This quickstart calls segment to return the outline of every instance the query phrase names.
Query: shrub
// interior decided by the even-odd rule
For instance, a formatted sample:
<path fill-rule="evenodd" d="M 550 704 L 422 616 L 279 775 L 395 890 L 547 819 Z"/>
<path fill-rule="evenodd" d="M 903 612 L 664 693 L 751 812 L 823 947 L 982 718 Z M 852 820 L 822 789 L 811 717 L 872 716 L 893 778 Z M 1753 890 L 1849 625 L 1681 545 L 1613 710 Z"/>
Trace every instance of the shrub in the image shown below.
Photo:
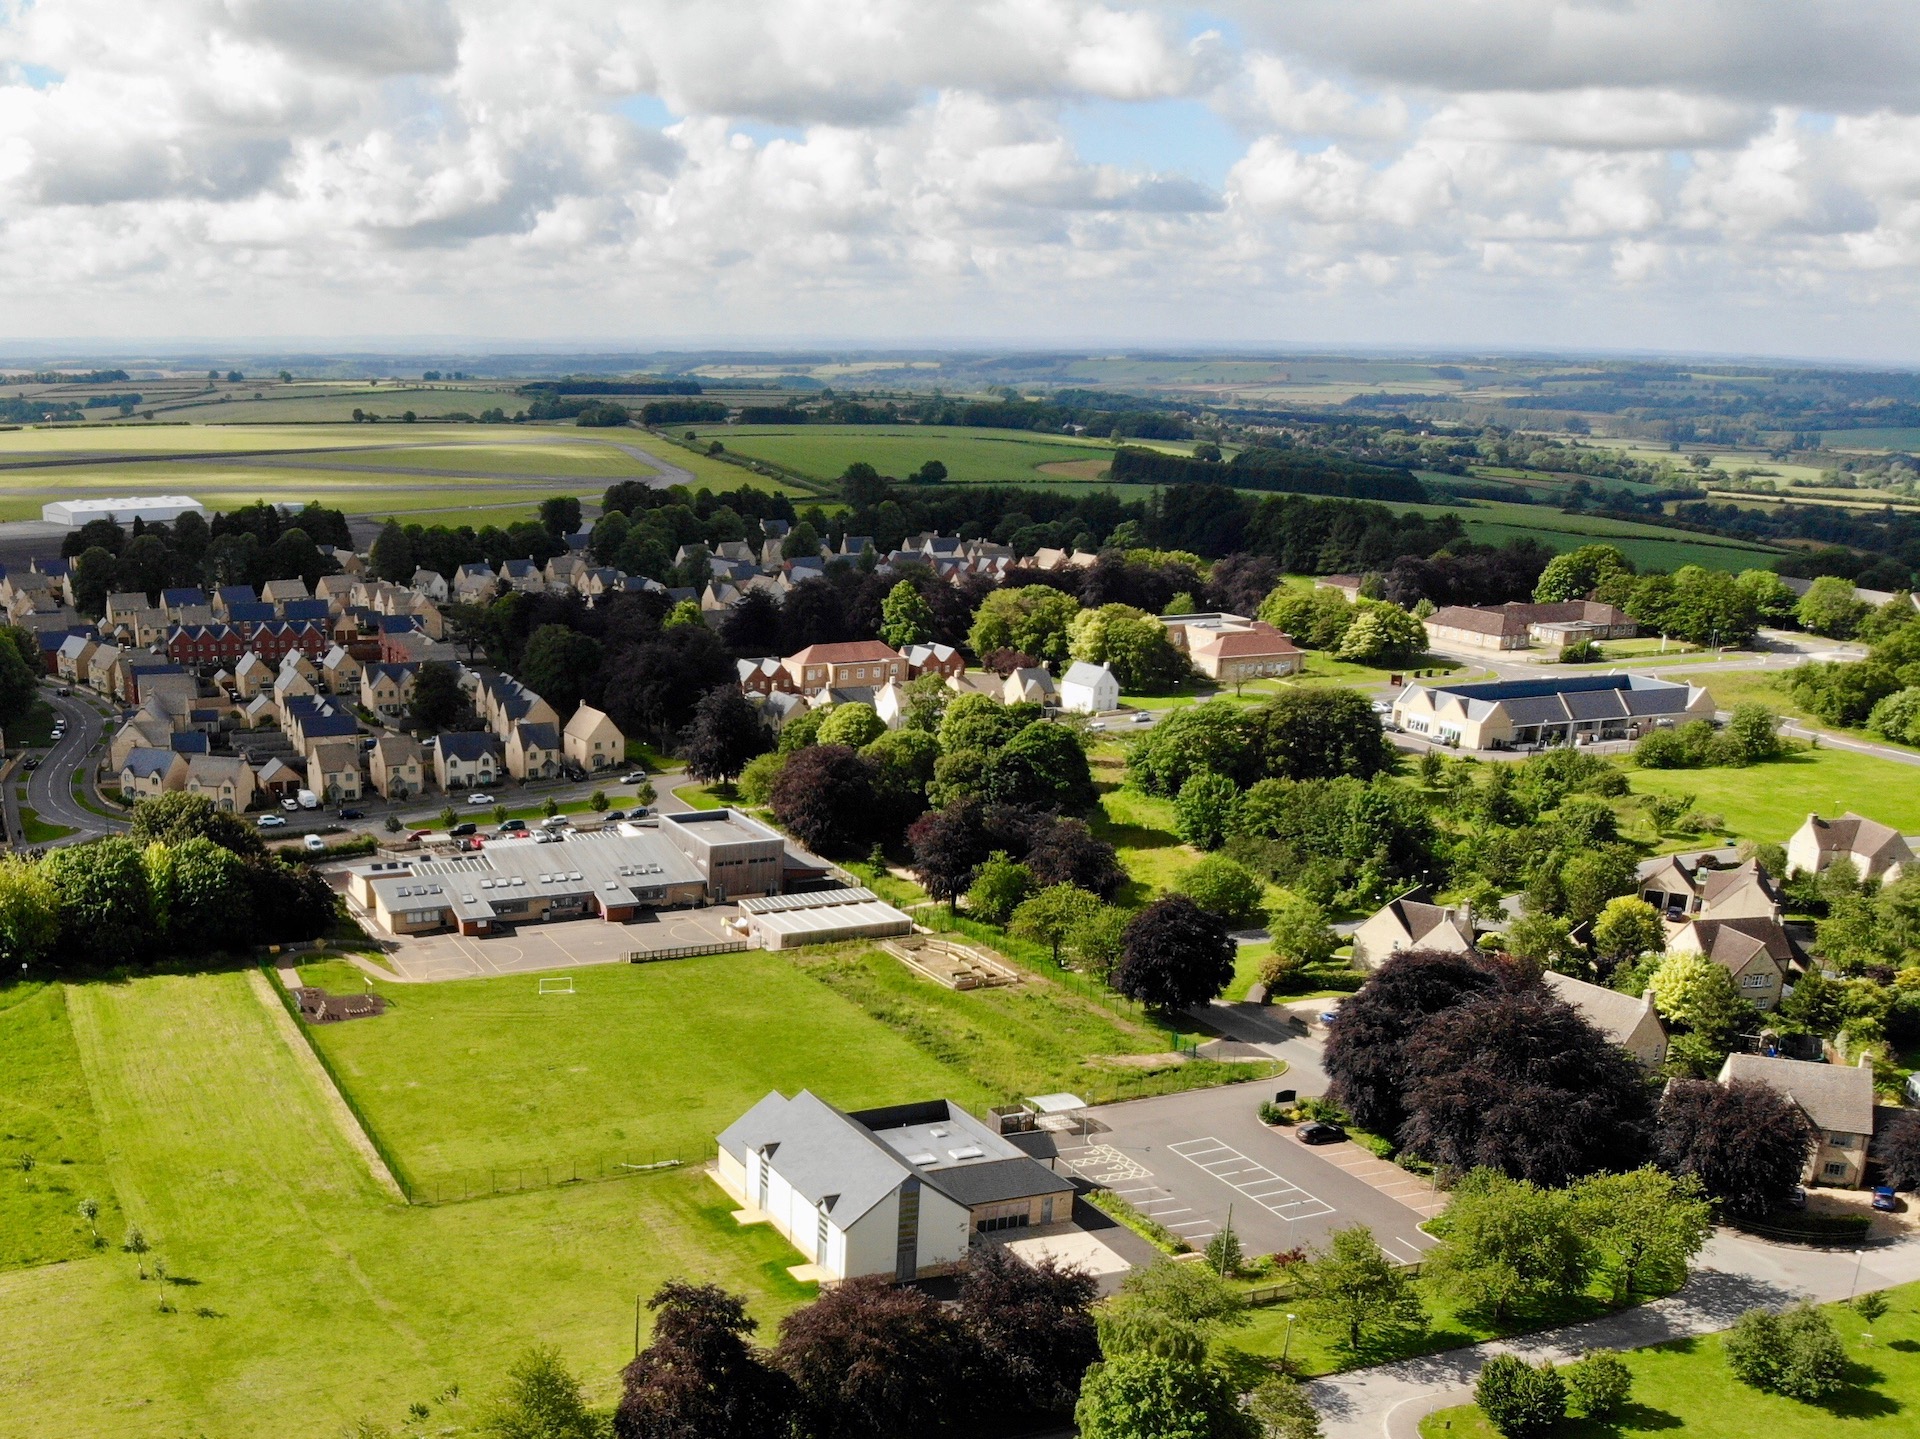
<path fill-rule="evenodd" d="M 1583 1415 L 1590 1418 L 1605 1418 L 1617 1412 L 1630 1396 L 1632 1379 L 1631 1372 L 1616 1352 L 1602 1349 L 1586 1353 L 1563 1371 L 1570 1396 Z"/>
<path fill-rule="evenodd" d="M 1245 866 L 1224 855 L 1209 855 L 1179 876 L 1176 888 L 1193 899 L 1195 903 L 1235 926 L 1255 925 L 1265 918 L 1262 903 L 1265 884 Z"/>
<path fill-rule="evenodd" d="M 1809 1402 L 1832 1395 L 1840 1386 L 1846 1363 L 1844 1350 L 1825 1313 L 1805 1303 L 1783 1313 L 1756 1307 L 1743 1313 L 1724 1342 L 1730 1368 L 1741 1381 L 1753 1387 Z"/>
<path fill-rule="evenodd" d="M 1475 1400 L 1493 1428 L 1507 1439 L 1523 1439 L 1547 1433 L 1566 1416 L 1567 1385 L 1550 1363 L 1535 1367 L 1512 1355 L 1498 1355 L 1487 1361 L 1475 1385 Z"/>
<path fill-rule="evenodd" d="M 1565 664 L 1579 664 L 1600 662 L 1604 656 L 1599 646 L 1590 639 L 1585 639 L 1562 646 L 1558 661 Z"/>

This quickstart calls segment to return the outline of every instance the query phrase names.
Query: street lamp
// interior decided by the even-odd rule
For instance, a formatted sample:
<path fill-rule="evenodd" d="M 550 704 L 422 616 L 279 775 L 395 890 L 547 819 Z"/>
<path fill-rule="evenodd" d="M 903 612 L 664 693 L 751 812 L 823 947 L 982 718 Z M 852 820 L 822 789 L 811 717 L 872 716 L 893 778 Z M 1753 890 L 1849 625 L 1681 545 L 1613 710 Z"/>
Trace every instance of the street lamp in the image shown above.
<path fill-rule="evenodd" d="M 1296 1314 L 1288 1313 L 1287 1318 L 1287 1327 L 1283 1342 L 1282 1364 L 1285 1364 L 1290 1346 L 1291 1334 L 1297 1318 Z"/>

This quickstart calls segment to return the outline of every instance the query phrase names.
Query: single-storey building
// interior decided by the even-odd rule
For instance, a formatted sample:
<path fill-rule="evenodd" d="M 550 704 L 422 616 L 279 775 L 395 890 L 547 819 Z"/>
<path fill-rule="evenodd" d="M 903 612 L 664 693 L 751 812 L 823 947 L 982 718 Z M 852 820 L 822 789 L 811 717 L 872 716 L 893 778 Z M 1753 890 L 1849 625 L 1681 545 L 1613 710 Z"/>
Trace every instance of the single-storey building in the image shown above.
<path fill-rule="evenodd" d="M 1781 1093 L 1801 1109 L 1820 1135 L 1803 1175 L 1803 1182 L 1842 1187 L 1859 1187 L 1865 1180 L 1868 1149 L 1873 1133 L 1874 1089 L 1870 1058 L 1863 1056 L 1855 1067 L 1737 1053 L 1728 1055 L 1716 1079 L 1723 1085 L 1736 1081 L 1761 1082 Z"/>
<path fill-rule="evenodd" d="M 1305 657 L 1287 634 L 1264 622 L 1223 611 L 1161 617 L 1170 643 L 1187 654 L 1195 668 L 1216 681 L 1225 684 L 1298 673 Z"/>
<path fill-rule="evenodd" d="M 400 936 L 453 928 L 472 938 L 508 933 L 517 925 L 597 917 L 611 923 L 626 923 L 645 911 L 698 905 L 707 895 L 707 883 L 686 857 L 652 830 L 623 826 L 611 831 L 569 833 L 559 844 L 532 839 L 492 839 L 482 851 L 446 859 L 382 861 L 350 869 L 348 891 L 389 932 Z"/>
<path fill-rule="evenodd" d="M 1585 600 L 1546 603 L 1511 603 L 1495 606 L 1448 606 L 1438 609 L 1424 621 L 1431 643 L 1436 647 L 1494 651 L 1526 649 L 1536 642 L 1557 647 L 1580 641 L 1631 637 L 1637 633 L 1637 623 L 1616 606 Z"/>
<path fill-rule="evenodd" d="M 857 939 L 878 939 L 912 933 L 912 918 L 863 887 L 766 896 L 739 901 L 739 908 L 746 935 L 764 949 L 777 950 Z"/>
<path fill-rule="evenodd" d="M 829 1283 L 875 1273 L 904 1283 L 965 1268 L 974 1235 L 1068 1221 L 1072 1212 L 1072 1184 L 958 1106 L 943 1100 L 846 1114 L 803 1090 L 791 1099 L 772 1091 L 719 1136 L 713 1177 L 743 1208 L 762 1215 L 810 1261 L 810 1277 Z"/>
<path fill-rule="evenodd" d="M 1400 729 L 1438 743 L 1468 749 L 1492 749 L 1635 739 L 1659 726 L 1712 718 L 1715 707 L 1710 693 L 1700 686 L 1631 674 L 1592 674 L 1529 680 L 1444 685 L 1412 684 L 1403 689 L 1393 702 L 1392 719 Z"/>

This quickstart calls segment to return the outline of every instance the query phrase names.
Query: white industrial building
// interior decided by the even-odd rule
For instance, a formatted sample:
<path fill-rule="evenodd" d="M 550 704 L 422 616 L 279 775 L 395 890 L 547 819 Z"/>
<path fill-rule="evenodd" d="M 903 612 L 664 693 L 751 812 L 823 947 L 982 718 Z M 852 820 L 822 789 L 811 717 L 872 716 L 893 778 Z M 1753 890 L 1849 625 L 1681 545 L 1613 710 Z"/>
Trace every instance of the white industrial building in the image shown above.
<path fill-rule="evenodd" d="M 149 523 L 172 522 L 189 513 L 208 519 L 210 513 L 201 503 L 183 494 L 116 498 L 77 498 L 54 502 L 43 506 L 43 520 L 77 529 L 94 520 L 107 519 L 123 525 L 130 524 L 136 519 Z"/>

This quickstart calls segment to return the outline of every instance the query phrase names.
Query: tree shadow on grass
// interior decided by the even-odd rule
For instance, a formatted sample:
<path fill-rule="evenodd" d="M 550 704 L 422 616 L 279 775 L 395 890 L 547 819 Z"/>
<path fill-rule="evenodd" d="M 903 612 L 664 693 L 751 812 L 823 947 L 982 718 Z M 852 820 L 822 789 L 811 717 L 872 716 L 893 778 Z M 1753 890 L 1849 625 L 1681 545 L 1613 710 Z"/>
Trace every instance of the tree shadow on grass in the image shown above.
<path fill-rule="evenodd" d="M 1823 1410 L 1836 1418 L 1853 1419 L 1882 1418 L 1904 1411 L 1905 1405 L 1874 1387 L 1885 1381 L 1884 1373 L 1868 1364 L 1855 1360 L 1848 1363 L 1843 1374 L 1843 1387 L 1834 1394 L 1809 1406 Z"/>

